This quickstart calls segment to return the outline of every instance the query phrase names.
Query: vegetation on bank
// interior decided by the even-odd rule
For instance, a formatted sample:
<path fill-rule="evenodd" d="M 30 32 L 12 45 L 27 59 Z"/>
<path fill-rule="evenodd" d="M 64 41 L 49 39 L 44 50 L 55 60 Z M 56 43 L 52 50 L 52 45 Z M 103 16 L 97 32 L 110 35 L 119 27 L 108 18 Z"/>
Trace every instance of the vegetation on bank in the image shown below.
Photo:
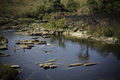
<path fill-rule="evenodd" d="M 46 28 L 50 29 L 50 28 L 58 30 L 58 29 L 60 30 L 61 29 L 75 31 L 85 31 L 89 34 L 96 36 L 116 37 L 117 37 L 119 41 L 117 42 L 120 42 L 120 30 L 119 26 L 114 23 L 113 24 L 111 23 L 110 25 L 110 22 L 106 23 L 106 21 L 102 20 L 96 21 L 99 19 L 94 19 L 94 21 L 91 17 L 91 19 L 87 18 L 87 21 L 83 20 L 85 21 L 81 24 L 79 25 L 74 24 L 77 22 L 73 22 L 71 18 L 69 21 L 69 19 L 65 17 L 72 16 L 78 15 L 77 14 L 78 10 L 83 6 L 82 3 L 79 3 L 75 0 L 65 0 L 65 4 L 63 4 L 63 1 L 59 0 L 41 0 L 41 4 L 38 6 L 33 10 L 32 9 L 25 12 L 23 16 L 19 18 L 20 17 L 16 17 L 12 19 L 8 19 L 8 21 L 5 17 L 5 19 L 0 19 L 0 25 L 8 25 L 12 24 L 14 25 L 27 24 L 36 22 L 38 23 L 42 21 L 48 21 L 47 23 L 40 25 Z M 86 0 L 86 3 L 84 3 L 84 6 L 88 7 L 90 12 L 89 14 L 103 13 L 108 14 L 119 13 L 120 11 L 120 1 L 118 0 Z M 32 25 L 32 29 L 35 29 L 34 25 L 33 27 Z M 86 22 L 87 24 L 87 25 L 85 24 Z M 83 18 L 85 17 L 80 17 Z"/>
<path fill-rule="evenodd" d="M 0 64 L 0 80 L 16 80 L 17 79 L 18 71 L 10 67 L 9 65 L 5 64 Z"/>
<path fill-rule="evenodd" d="M 89 0 L 87 1 L 89 8 L 90 12 L 93 13 L 111 13 L 120 12 L 120 0 Z"/>

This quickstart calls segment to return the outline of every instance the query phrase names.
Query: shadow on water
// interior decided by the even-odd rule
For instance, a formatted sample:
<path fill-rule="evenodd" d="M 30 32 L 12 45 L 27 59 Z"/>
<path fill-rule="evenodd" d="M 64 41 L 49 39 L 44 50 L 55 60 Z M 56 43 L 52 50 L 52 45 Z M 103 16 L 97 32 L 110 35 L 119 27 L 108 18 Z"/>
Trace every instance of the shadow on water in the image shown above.
<path fill-rule="evenodd" d="M 83 58 L 84 56 L 83 60 L 84 59 L 88 60 L 89 58 L 89 49 L 94 50 L 96 50 L 100 55 L 105 57 L 109 55 L 109 53 L 112 53 L 119 61 L 120 59 L 120 45 L 115 44 L 117 45 L 115 45 L 102 43 L 102 42 L 90 40 L 84 39 L 78 39 L 71 37 L 67 38 L 64 39 L 71 40 L 72 42 L 76 42 L 76 43 L 80 44 L 81 48 L 79 54 L 79 58 L 80 56 L 82 60 L 82 56 Z"/>
<path fill-rule="evenodd" d="M 50 41 L 51 43 L 55 43 L 59 45 L 61 47 L 65 48 L 66 47 L 65 43 L 65 39 L 61 36 L 54 36 L 56 37 L 51 37 Z"/>

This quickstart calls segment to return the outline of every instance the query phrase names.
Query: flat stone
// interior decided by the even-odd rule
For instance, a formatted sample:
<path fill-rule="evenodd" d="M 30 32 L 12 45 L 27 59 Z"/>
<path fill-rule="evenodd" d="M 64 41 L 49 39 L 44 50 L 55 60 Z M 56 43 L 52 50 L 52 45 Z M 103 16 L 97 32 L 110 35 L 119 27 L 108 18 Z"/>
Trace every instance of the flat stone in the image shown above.
<path fill-rule="evenodd" d="M 9 67 L 14 68 L 20 68 L 20 66 L 18 65 L 12 65 Z"/>
<path fill-rule="evenodd" d="M 89 66 L 96 65 L 98 63 L 85 63 L 84 66 Z"/>
<path fill-rule="evenodd" d="M 84 64 L 82 63 L 73 63 L 75 64 L 70 64 L 69 67 L 81 66 Z"/>
<path fill-rule="evenodd" d="M 36 37 L 32 37 L 32 39 L 38 39 L 40 37 L 34 36 Z"/>

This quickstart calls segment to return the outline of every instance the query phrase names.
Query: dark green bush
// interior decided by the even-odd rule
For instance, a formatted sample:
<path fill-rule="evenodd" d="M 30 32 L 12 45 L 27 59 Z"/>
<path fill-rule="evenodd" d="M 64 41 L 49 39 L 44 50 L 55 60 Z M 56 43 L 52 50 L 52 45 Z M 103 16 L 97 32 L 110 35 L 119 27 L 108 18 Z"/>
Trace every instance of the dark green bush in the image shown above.
<path fill-rule="evenodd" d="M 120 29 L 115 32 L 115 36 L 117 37 L 119 44 L 120 42 Z"/>
<path fill-rule="evenodd" d="M 104 13 L 111 13 L 120 12 L 120 0 L 88 0 L 87 3 L 89 7 L 90 11 L 90 12 L 95 13 L 101 12 Z"/>
<path fill-rule="evenodd" d="M 114 35 L 114 31 L 110 28 L 105 28 L 104 31 L 104 36 L 108 37 L 112 37 Z"/>
<path fill-rule="evenodd" d="M 6 64 L 0 64 L 0 80 L 16 80 L 18 73 L 18 71 L 13 69 L 14 68 L 10 68 L 10 66 Z"/>
<path fill-rule="evenodd" d="M 13 21 L 14 26 L 15 25 L 22 24 L 26 24 L 35 22 L 35 19 L 31 18 L 18 18 L 18 19 Z"/>
<path fill-rule="evenodd" d="M 79 7 L 81 5 L 73 0 L 68 0 L 66 5 L 66 9 L 71 12 L 76 11 L 77 11 L 77 10 Z"/>

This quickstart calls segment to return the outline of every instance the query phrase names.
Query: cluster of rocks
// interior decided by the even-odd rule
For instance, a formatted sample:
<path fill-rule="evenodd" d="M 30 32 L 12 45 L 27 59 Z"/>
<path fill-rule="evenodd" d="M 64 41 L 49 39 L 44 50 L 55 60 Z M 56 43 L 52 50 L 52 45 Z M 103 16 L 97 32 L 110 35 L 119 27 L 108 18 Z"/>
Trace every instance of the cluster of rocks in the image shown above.
<path fill-rule="evenodd" d="M 7 45 L 8 41 L 6 38 L 0 36 L 0 50 L 6 50 L 7 49 Z"/>
<path fill-rule="evenodd" d="M 39 64 L 40 67 L 46 69 L 52 69 L 57 68 L 57 65 L 54 64 L 56 63 L 52 63 L 56 61 L 57 60 L 47 60 L 49 61 L 45 61 L 47 62 L 43 64 Z"/>
<path fill-rule="evenodd" d="M 46 41 L 33 40 L 17 40 L 16 43 L 20 48 L 27 49 L 32 49 L 30 48 L 34 47 L 35 44 L 46 44 Z"/>
<path fill-rule="evenodd" d="M 39 27 L 34 30 L 27 28 L 29 29 L 21 29 L 16 32 L 16 34 L 26 35 L 33 36 L 42 36 L 44 38 L 50 38 L 51 36 L 58 35 L 63 35 L 61 34 L 65 31 L 61 30 L 55 30 L 47 29 L 40 27 Z"/>

